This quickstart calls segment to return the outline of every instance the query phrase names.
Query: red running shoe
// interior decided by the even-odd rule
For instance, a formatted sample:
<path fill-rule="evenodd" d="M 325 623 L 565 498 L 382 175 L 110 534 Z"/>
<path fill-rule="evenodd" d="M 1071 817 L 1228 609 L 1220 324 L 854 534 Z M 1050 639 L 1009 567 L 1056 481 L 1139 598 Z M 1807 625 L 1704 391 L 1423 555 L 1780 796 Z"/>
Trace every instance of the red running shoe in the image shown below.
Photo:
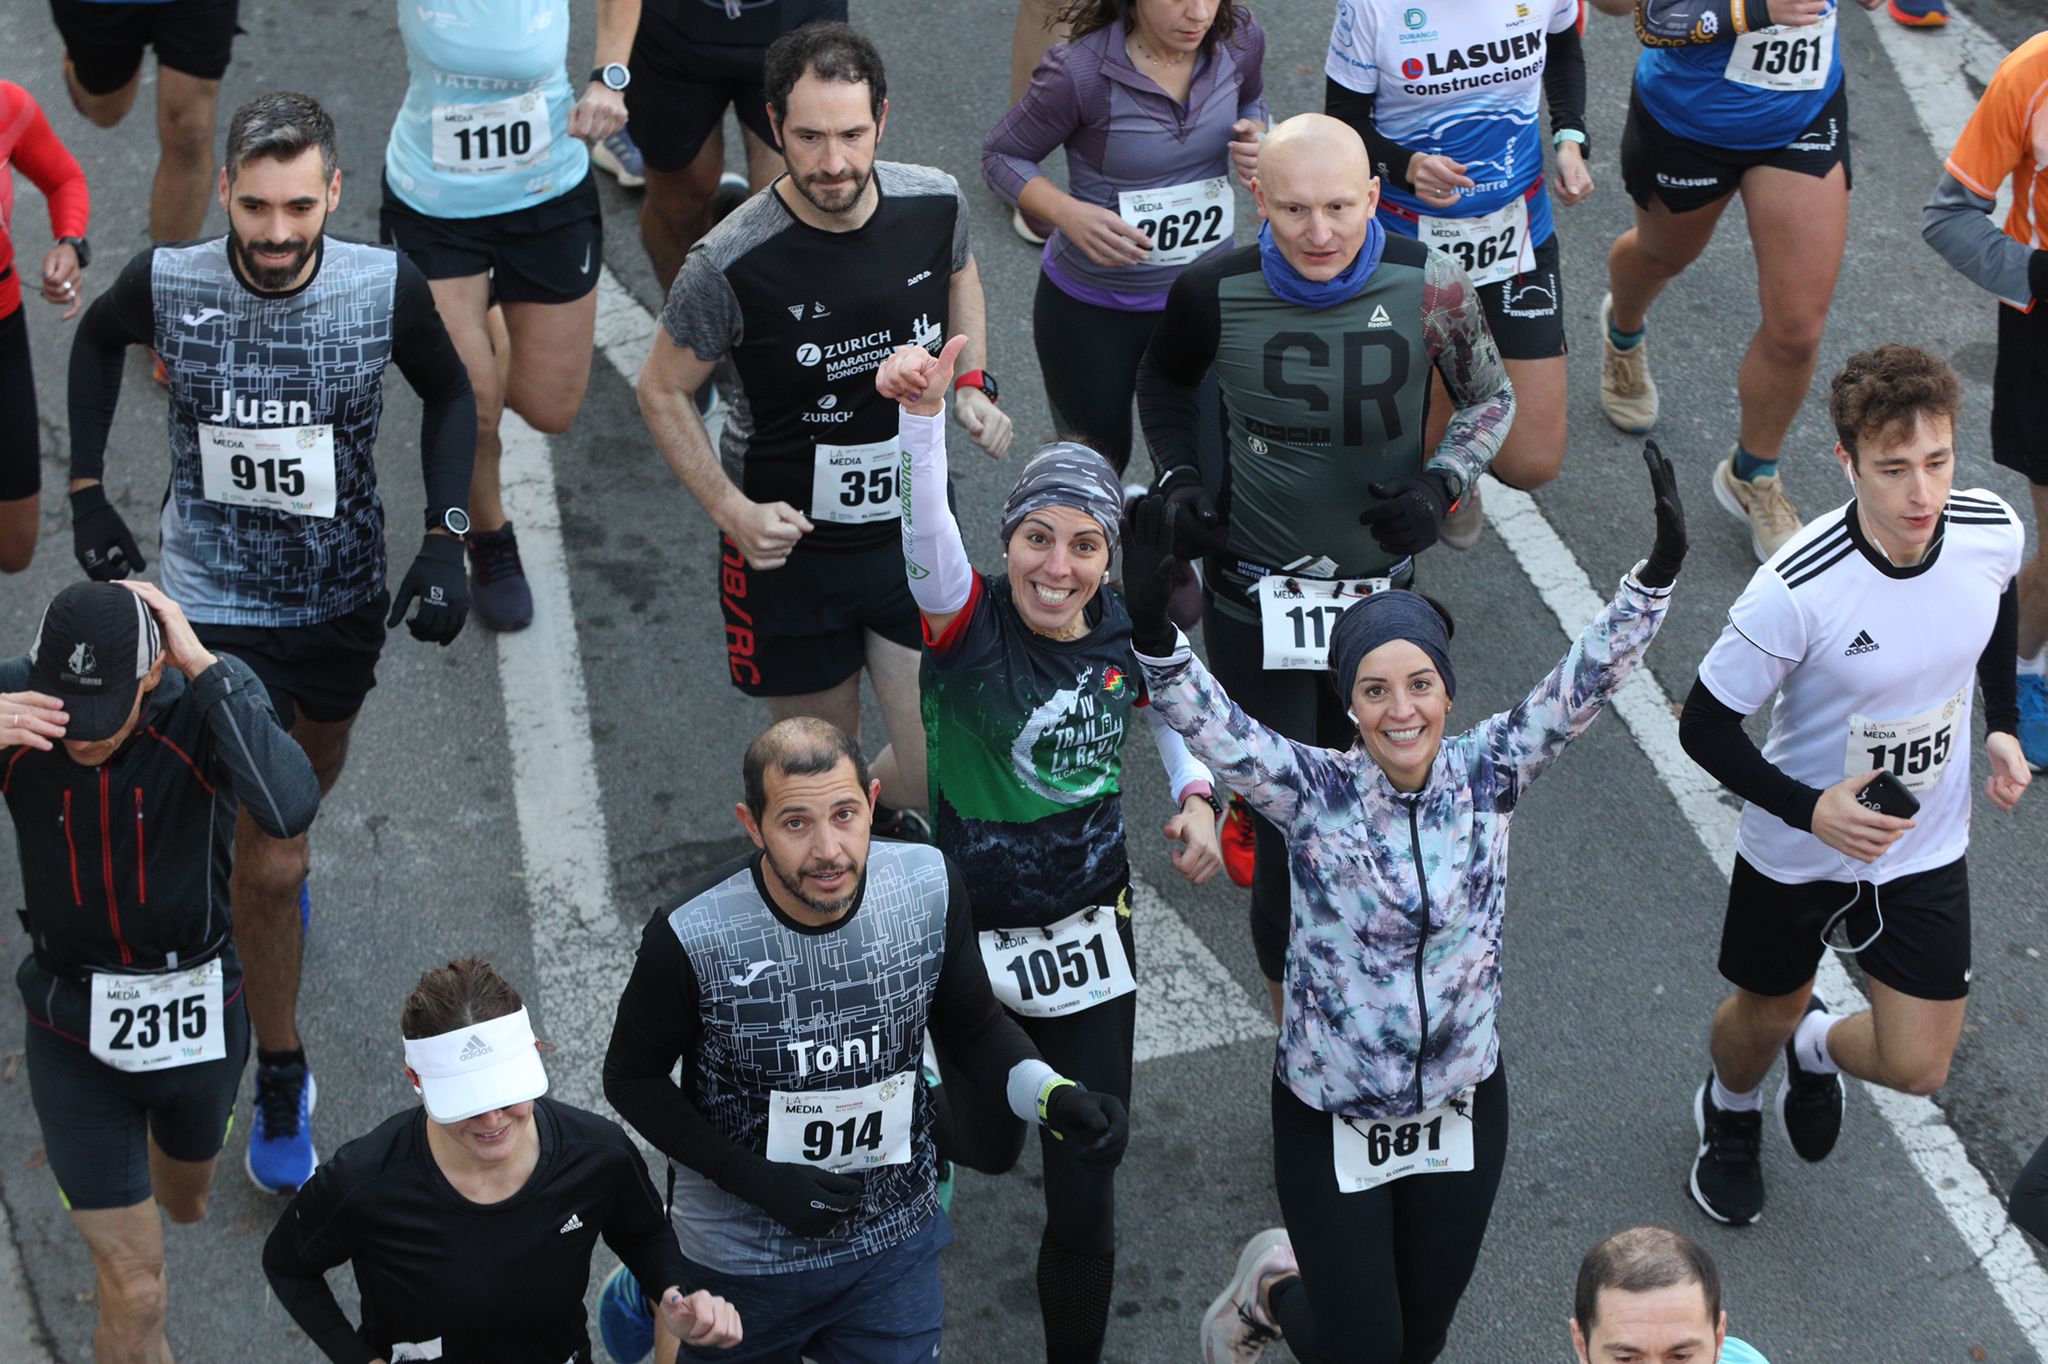
<path fill-rule="evenodd" d="M 1944 0 L 1888 0 L 1888 13 L 1892 19 L 1902 25 L 1913 27 L 1935 27 L 1947 25 L 1949 18 Z"/>
<path fill-rule="evenodd" d="M 1250 812 L 1241 796 L 1232 793 L 1220 833 L 1220 839 L 1225 869 L 1231 880 L 1242 888 L 1252 886 L 1255 864 L 1255 839 Z"/>

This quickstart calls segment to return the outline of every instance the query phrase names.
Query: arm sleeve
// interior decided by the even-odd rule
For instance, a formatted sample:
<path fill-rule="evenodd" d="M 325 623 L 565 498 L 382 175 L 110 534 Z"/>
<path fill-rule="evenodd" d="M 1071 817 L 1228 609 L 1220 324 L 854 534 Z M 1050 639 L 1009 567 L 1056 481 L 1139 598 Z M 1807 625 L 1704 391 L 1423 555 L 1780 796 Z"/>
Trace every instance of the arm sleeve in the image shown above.
<path fill-rule="evenodd" d="M 290 839 L 309 828 L 321 804 L 318 780 L 304 751 L 280 726 L 266 690 L 245 663 L 233 656 L 222 656 L 193 682 L 193 702 L 199 706 L 213 740 L 213 762 L 256 823 L 273 838 Z"/>
<path fill-rule="evenodd" d="M 1923 210 L 1922 238 L 1952 267 L 1975 284 L 2008 303 L 2023 307 L 2039 295 L 2029 274 L 2036 258 L 2048 258 L 2048 252 L 2032 248 L 2001 231 L 1992 220 L 1996 200 L 1980 193 L 1945 169 Z"/>
<path fill-rule="evenodd" d="M 1053 46 L 1039 63 L 1021 99 L 993 126 L 984 141 L 980 165 L 989 188 L 1014 205 L 1026 183 L 1045 174 L 1039 163 L 1068 140 L 1083 121 L 1078 92 L 1069 70 L 1072 45 L 1064 43 Z"/>
<path fill-rule="evenodd" d="M 333 1364 L 372 1364 L 379 1356 L 347 1318 L 326 1282 L 325 1272 L 351 1260 L 353 1251 L 342 1218 L 346 1199 L 331 1165 L 323 1165 L 296 1193 L 266 1240 L 261 1261 L 270 1287 L 295 1323 Z"/>
<path fill-rule="evenodd" d="M 617 1187 L 600 1235 L 656 1302 L 667 1287 L 675 1285 L 686 1294 L 693 1291 L 688 1265 L 680 1250 L 674 1230 L 640 1154 L 623 1132 L 617 1132 Z"/>
<path fill-rule="evenodd" d="M 425 275 L 401 254 L 394 301 L 393 360 L 422 401 L 421 452 L 427 508 L 467 508 L 476 445 L 476 403 L 466 368 L 440 320 Z"/>
<path fill-rule="evenodd" d="M 2044 1141 L 2036 1150 L 2021 1172 L 2012 1189 L 2010 1201 L 2010 1215 L 2015 1224 L 2038 1240 L 2048 1243 L 2048 1141 Z"/>
<path fill-rule="evenodd" d="M 1568 129 L 1584 133 L 1586 129 L 1585 109 L 1587 90 L 1587 73 L 1583 41 L 1575 22 L 1560 30 L 1549 32 L 1542 80 L 1544 95 L 1549 107 L 1553 134 Z"/>
<path fill-rule="evenodd" d="M 1742 726 L 1745 716 L 1720 702 L 1703 679 L 1697 679 L 1685 702 L 1679 721 L 1680 744 L 1695 763 L 1742 799 L 1775 816 L 1792 828 L 1810 833 L 1814 809 L 1822 792 L 1793 778 L 1767 760 Z"/>
<path fill-rule="evenodd" d="M 1766 0 L 1636 0 L 1635 23 L 1639 41 L 1646 46 L 1669 47 L 1703 45 L 1772 26 L 1775 22 L 1769 14 Z"/>
<path fill-rule="evenodd" d="M 1191 788 L 1202 787 L 1214 792 L 1214 776 L 1210 769 L 1190 752 L 1186 742 L 1148 701 L 1139 708 L 1151 732 L 1176 805 L 1185 799 Z"/>
<path fill-rule="evenodd" d="M 901 519 L 901 544 L 912 597 L 921 610 L 935 615 L 957 612 L 970 601 L 974 573 L 947 494 L 946 420 L 943 405 L 939 414 L 924 417 L 899 407 L 899 442 L 901 446 L 904 513 Z"/>
<path fill-rule="evenodd" d="M 1497 454 L 1513 421 L 1516 403 L 1513 388 L 1486 319 L 1478 292 L 1457 262 L 1441 251 L 1428 252 L 1423 295 L 1423 329 L 1430 360 L 1443 379 L 1455 409 L 1428 467 L 1450 470 L 1460 476 L 1464 489 L 1471 490 Z"/>
<path fill-rule="evenodd" d="M 1183 271 L 1170 288 L 1166 306 L 1138 368 L 1136 394 L 1141 426 L 1158 473 L 1155 488 L 1163 490 L 1188 477 L 1199 478 L 1198 441 L 1200 422 L 1200 385 L 1215 360 L 1221 333 L 1216 274 L 1200 264 Z"/>
<path fill-rule="evenodd" d="M 980 1093 L 1006 1092 L 1013 1113 L 1028 1124 L 1037 1126 L 1036 1097 L 1046 1080 L 1055 1076 L 1017 1023 L 1003 1010 L 990 989 L 974 934 L 971 905 L 957 867 L 947 858 L 948 892 L 945 953 L 929 1012 L 930 1027 L 943 1044 L 948 1058 L 967 1072 L 972 1087 Z"/>
<path fill-rule="evenodd" d="M 2016 655 L 2018 632 L 2017 580 L 2008 582 L 2001 596 L 1993 631 L 1977 663 L 1977 676 L 1983 696 L 1983 711 L 1988 732 L 2017 733 L 2019 718 L 2017 696 L 2017 679 L 2012 661 Z"/>
<path fill-rule="evenodd" d="M 1353 128 L 1364 141 L 1376 175 L 1404 191 L 1413 192 L 1413 186 L 1407 175 L 1407 169 L 1416 149 L 1394 141 L 1380 132 L 1374 119 L 1376 94 L 1351 89 L 1333 77 L 1326 77 L 1326 113 Z"/>
<path fill-rule="evenodd" d="M 45 195 L 54 238 L 86 235 L 90 221 L 90 192 L 82 168 L 54 132 L 39 105 L 28 97 L 29 124 L 13 147 L 11 162 Z"/>
<path fill-rule="evenodd" d="M 70 479 L 103 479 L 105 449 L 119 397 L 127 347 L 153 343 L 152 247 L 133 256 L 109 289 L 89 306 L 79 322 L 71 351 L 68 375 L 68 415 L 71 437 Z"/>
<path fill-rule="evenodd" d="M 671 1076 L 679 1059 L 688 1065 L 700 1035 L 699 997 L 693 970 L 663 914 L 649 922 L 619 1005 L 602 1072 L 605 1097 L 633 1129 L 666 1156 L 706 1176 L 725 1191 L 737 1193 L 737 1183 L 760 1159 L 714 1127 Z"/>

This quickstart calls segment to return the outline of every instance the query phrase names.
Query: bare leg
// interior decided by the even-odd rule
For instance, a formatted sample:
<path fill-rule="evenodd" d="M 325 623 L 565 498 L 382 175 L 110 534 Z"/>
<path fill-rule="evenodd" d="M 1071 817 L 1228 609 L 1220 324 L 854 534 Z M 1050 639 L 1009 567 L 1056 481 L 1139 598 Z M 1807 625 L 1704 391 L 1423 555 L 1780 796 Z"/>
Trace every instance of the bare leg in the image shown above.
<path fill-rule="evenodd" d="M 1742 362 L 1737 383 L 1741 406 L 1739 437 L 1744 448 L 1761 460 L 1777 460 L 1787 432 L 1805 401 L 1846 242 L 1848 215 L 1846 172 L 1839 164 L 1823 179 L 1773 167 L 1754 167 L 1742 177 L 1742 195 L 1757 263 L 1762 319 Z"/>
<path fill-rule="evenodd" d="M 926 809 L 929 804 L 926 743 L 922 720 L 918 652 L 869 632 L 866 637 L 867 670 L 888 728 L 890 744 L 879 753 L 871 766 L 873 775 L 881 781 L 884 802 L 899 808 Z"/>
<path fill-rule="evenodd" d="M 172 1364 L 172 1355 L 164 1333 L 167 1297 L 162 1226 L 156 1204 L 145 1201 L 125 1208 L 71 1212 L 72 1218 L 89 1248 L 96 1272 L 99 1310 L 94 1336 L 94 1364 Z"/>
<path fill-rule="evenodd" d="M 160 156 L 151 197 L 150 230 L 156 241 L 174 241 L 194 239 L 203 233 L 207 210 L 215 194 L 213 151 L 216 111 L 221 82 L 204 80 L 159 64 L 157 113 Z"/>
<path fill-rule="evenodd" d="M 856 672 L 841 683 L 825 691 L 802 695 L 765 698 L 772 717 L 776 722 L 797 716 L 815 716 L 834 724 L 858 743 L 860 735 L 860 673 Z"/>
<path fill-rule="evenodd" d="M 536 430 L 552 436 L 566 432 L 580 410 L 588 385 L 592 361 L 597 300 L 595 288 L 580 299 L 560 304 L 517 302 L 500 305 L 509 341 L 510 367 L 505 377 L 505 402 Z"/>
<path fill-rule="evenodd" d="M 160 1150 L 152 1134 L 148 1139 L 147 1149 L 154 1199 L 172 1221 L 181 1224 L 195 1223 L 203 1219 L 206 1213 L 217 1160 L 191 1162 L 173 1159 Z"/>
<path fill-rule="evenodd" d="M 1852 1015 L 1831 1027 L 1828 1036 L 1829 1054 L 1845 1073 L 1909 1094 L 1931 1095 L 1943 1086 L 1964 1022 L 1967 1004 L 1965 999 L 1933 1001 L 1906 995 L 1873 979 L 1866 981 L 1872 1009 Z"/>
<path fill-rule="evenodd" d="M 1711 1038 L 1711 1052 L 1716 1075 L 1731 1092 L 1747 1093 L 1759 1087 L 1804 1015 L 1812 987 L 1811 980 L 1803 988 L 1782 996 L 1762 996 L 1739 988 L 1715 1010 Z"/>
<path fill-rule="evenodd" d="M 1641 331 L 1649 307 L 1668 284 L 1704 251 L 1729 200 L 1726 196 L 1712 204 L 1683 214 L 1674 214 L 1660 201 L 1652 198 L 1647 208 L 1636 207 L 1634 226 L 1617 238 L 1610 248 L 1608 264 L 1614 326 L 1627 332 Z"/>
<path fill-rule="evenodd" d="M 1017 19 L 1012 39 L 1010 101 L 1013 106 L 1021 97 L 1039 62 L 1050 48 L 1066 38 L 1065 25 L 1054 26 L 1051 21 L 1058 7 L 1057 0 L 1019 0 Z"/>
<path fill-rule="evenodd" d="M 1504 363 L 1516 395 L 1515 419 L 1489 471 L 1492 476 L 1508 486 L 1531 492 L 1558 477 L 1565 454 L 1566 420 L 1566 363 L 1564 355 L 1536 360 L 1508 360 Z M 1453 413 L 1453 405 L 1439 373 L 1431 372 L 1432 390 L 1424 446 L 1426 452 L 1434 453 Z"/>
<path fill-rule="evenodd" d="M 27 497 L 0 501 L 0 573 L 17 573 L 26 569 L 32 561 L 39 537 L 40 494 L 31 494 Z"/>
<path fill-rule="evenodd" d="M 115 91 L 98 94 L 87 92 L 78 83 L 72 62 L 67 55 L 63 66 L 67 91 L 74 106 L 81 115 L 98 127 L 106 129 L 116 126 L 132 108 L 139 90 L 141 71 L 139 65 L 126 84 Z"/>
<path fill-rule="evenodd" d="M 750 192 L 758 192 L 768 186 L 786 167 L 780 152 L 761 138 L 751 129 L 742 124 L 742 135 L 747 157 Z"/>
<path fill-rule="evenodd" d="M 501 444 L 499 430 L 505 393 L 500 377 L 500 360 L 493 345 L 489 315 L 489 277 L 483 273 L 469 276 L 428 281 L 437 311 L 465 366 L 475 395 L 477 418 L 476 452 L 469 495 L 469 512 L 475 532 L 497 531 L 504 523 L 500 482 Z"/>
<path fill-rule="evenodd" d="M 658 171 L 650 167 L 645 172 L 646 184 L 640 215 L 641 238 L 661 290 L 666 295 L 690 247 L 710 229 L 713 200 L 724 165 L 722 130 L 714 130 L 694 160 L 680 171 Z"/>

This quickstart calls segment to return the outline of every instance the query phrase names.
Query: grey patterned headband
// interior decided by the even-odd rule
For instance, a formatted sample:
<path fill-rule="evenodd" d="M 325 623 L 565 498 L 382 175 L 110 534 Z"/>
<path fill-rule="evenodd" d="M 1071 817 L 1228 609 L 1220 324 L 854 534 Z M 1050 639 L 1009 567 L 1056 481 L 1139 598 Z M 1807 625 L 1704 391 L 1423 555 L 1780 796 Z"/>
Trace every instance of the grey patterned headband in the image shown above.
<path fill-rule="evenodd" d="M 1041 446 L 1028 460 L 1004 507 L 1001 530 L 1005 547 L 1027 514 L 1049 506 L 1072 506 L 1093 518 L 1102 526 L 1112 558 L 1119 552 L 1123 501 L 1122 487 L 1113 467 L 1102 455 L 1083 445 L 1067 440 Z"/>

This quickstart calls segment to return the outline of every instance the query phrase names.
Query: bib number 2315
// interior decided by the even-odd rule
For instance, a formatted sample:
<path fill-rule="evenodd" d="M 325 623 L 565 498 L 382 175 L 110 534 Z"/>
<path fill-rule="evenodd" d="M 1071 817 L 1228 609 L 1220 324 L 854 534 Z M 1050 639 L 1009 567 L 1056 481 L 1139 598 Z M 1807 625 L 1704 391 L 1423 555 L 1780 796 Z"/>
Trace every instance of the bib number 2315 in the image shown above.
<path fill-rule="evenodd" d="M 96 973 L 92 978 L 88 1049 L 93 1056 L 115 1068 L 130 1073 L 181 1067 L 226 1057 L 223 1018 L 223 975 L 218 958 L 198 968 L 141 976 Z"/>
<path fill-rule="evenodd" d="M 1333 1115 L 1333 1166 L 1339 1193 L 1361 1192 L 1410 1175 L 1470 1172 L 1474 1167 L 1473 1092 L 1467 1089 L 1446 1103 L 1411 1118 L 1378 1120 L 1350 1119 Z"/>

